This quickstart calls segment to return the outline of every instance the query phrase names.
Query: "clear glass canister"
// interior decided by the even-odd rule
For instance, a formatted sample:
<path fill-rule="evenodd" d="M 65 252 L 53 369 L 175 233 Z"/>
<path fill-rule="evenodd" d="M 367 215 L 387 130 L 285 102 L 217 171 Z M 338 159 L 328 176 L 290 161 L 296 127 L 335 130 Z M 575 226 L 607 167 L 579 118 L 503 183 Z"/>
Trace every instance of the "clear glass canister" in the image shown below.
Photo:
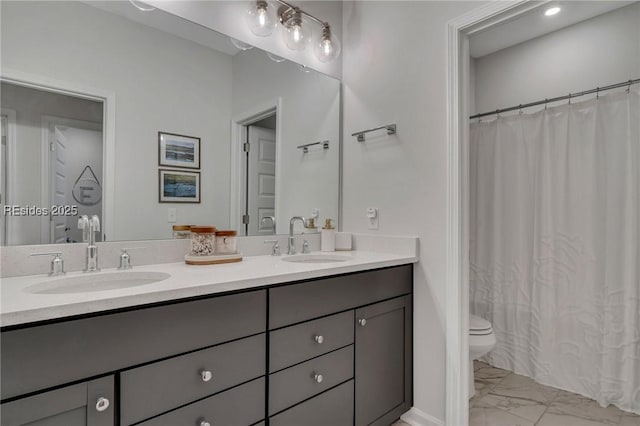
<path fill-rule="evenodd" d="M 173 233 L 173 238 L 176 239 L 185 239 L 189 238 L 191 233 L 190 231 L 191 225 L 175 225 L 172 227 Z"/>
<path fill-rule="evenodd" d="M 195 256 L 209 256 L 214 254 L 215 250 L 215 242 L 216 228 L 211 226 L 190 226 L 190 236 L 191 244 L 190 255 Z"/>
<path fill-rule="evenodd" d="M 215 249 L 217 254 L 233 254 L 237 253 L 237 232 L 233 230 L 222 230 L 216 232 L 216 245 Z"/>

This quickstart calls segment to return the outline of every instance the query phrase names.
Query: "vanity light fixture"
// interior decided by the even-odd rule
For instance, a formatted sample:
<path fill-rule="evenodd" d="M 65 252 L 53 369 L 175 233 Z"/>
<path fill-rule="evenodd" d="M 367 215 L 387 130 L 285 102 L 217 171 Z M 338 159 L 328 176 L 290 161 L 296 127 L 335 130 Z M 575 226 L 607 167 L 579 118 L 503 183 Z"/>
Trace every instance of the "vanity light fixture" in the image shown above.
<path fill-rule="evenodd" d="M 320 62 L 329 62 L 335 59 L 340 55 L 341 47 L 339 40 L 333 35 L 329 23 L 319 19 L 296 6 L 290 4 L 283 0 L 255 0 L 249 2 L 247 13 L 247 22 L 252 32 L 256 35 L 264 37 L 272 34 L 277 22 L 281 23 L 283 40 L 289 49 L 299 51 L 304 50 L 311 40 L 312 36 L 311 21 L 315 22 L 321 26 L 320 36 L 314 47 L 314 53 Z M 279 4 L 277 11 L 277 19 L 274 19 L 273 14 L 276 9 L 273 4 Z"/>
<path fill-rule="evenodd" d="M 259 0 L 250 2 L 246 15 L 247 23 L 252 33 L 258 36 L 265 37 L 272 34 L 276 25 L 276 21 L 274 7 L 264 0 Z"/>
<path fill-rule="evenodd" d="M 561 9 L 562 8 L 555 6 L 557 7 L 552 7 L 547 9 L 544 13 L 547 17 L 555 15 L 559 13 Z"/>
<path fill-rule="evenodd" d="M 315 46 L 315 53 L 317 58 L 322 62 L 328 62 L 332 61 L 339 56 L 341 49 L 340 42 L 332 34 L 330 27 L 328 23 L 324 23 L 322 29 L 320 40 Z"/>
<path fill-rule="evenodd" d="M 139 10 L 145 12 L 147 12 L 154 11 L 156 8 L 145 3 L 137 0 L 129 0 L 131 4 Z"/>

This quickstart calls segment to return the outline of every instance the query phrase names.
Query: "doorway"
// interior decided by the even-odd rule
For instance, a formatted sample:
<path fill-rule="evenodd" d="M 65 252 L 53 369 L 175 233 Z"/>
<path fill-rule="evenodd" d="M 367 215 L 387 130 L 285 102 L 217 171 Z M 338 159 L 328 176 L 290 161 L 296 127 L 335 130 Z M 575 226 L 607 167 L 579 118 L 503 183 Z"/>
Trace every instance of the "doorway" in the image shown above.
<path fill-rule="evenodd" d="M 276 113 L 246 126 L 247 141 L 243 148 L 246 158 L 244 172 L 244 177 L 246 184 L 244 205 L 245 209 L 243 217 L 244 235 L 274 235 L 276 231 L 275 202 L 276 156 Z"/>
<path fill-rule="evenodd" d="M 58 117 L 43 116 L 43 134 L 46 138 L 42 142 L 48 145 L 48 160 L 49 168 L 48 181 L 42 188 L 47 188 L 51 209 L 57 209 L 56 214 L 49 215 L 49 243 L 70 243 L 82 241 L 82 235 L 73 222 L 76 217 L 83 215 L 91 216 L 96 215 L 102 220 L 103 142 L 101 123 L 67 119 Z M 102 241 L 101 235 L 97 234 L 96 241 Z"/>

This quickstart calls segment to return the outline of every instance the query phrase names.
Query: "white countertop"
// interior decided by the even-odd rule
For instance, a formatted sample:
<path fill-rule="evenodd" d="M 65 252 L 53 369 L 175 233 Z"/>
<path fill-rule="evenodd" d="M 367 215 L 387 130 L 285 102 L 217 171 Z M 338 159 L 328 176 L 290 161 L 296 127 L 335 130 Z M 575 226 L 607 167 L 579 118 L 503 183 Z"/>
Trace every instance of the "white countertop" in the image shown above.
<path fill-rule="evenodd" d="M 184 262 L 139 266 L 130 271 L 162 272 L 170 274 L 170 278 L 154 283 L 121 289 L 62 294 L 34 294 L 24 290 L 29 286 L 46 281 L 61 278 L 44 275 L 35 275 L 2 279 L 0 287 L 0 326 L 5 327 L 135 306 L 205 295 L 211 295 L 295 281 L 413 263 L 419 260 L 414 256 L 356 250 L 335 253 L 351 257 L 347 261 L 327 263 L 298 263 L 286 262 L 276 256 L 248 256 L 238 263 L 198 266 L 187 266 Z M 87 275 L 79 272 L 67 273 L 64 278 Z M 117 269 L 106 269 L 99 273 L 117 273 Z"/>

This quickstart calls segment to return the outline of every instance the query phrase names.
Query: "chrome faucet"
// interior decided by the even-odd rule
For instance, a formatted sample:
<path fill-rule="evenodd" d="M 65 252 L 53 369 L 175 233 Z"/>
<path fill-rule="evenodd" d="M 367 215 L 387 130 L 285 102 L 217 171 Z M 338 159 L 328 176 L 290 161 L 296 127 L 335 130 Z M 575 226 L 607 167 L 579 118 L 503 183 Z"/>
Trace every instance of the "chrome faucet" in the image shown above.
<path fill-rule="evenodd" d="M 295 243 L 293 231 L 295 221 L 297 220 L 301 221 L 304 227 L 306 228 L 307 226 L 307 222 L 305 218 L 301 216 L 295 216 L 290 219 L 290 230 L 288 240 L 289 245 L 288 250 L 288 254 L 291 255 L 296 254 Z"/>
<path fill-rule="evenodd" d="M 86 253 L 86 260 L 84 272 L 96 272 L 100 270 L 98 266 L 98 252 L 95 237 L 95 233 L 100 231 L 100 223 L 99 218 L 96 214 L 90 217 L 83 215 L 78 219 L 78 229 L 81 229 L 83 234 L 83 242 L 88 242 Z"/>

